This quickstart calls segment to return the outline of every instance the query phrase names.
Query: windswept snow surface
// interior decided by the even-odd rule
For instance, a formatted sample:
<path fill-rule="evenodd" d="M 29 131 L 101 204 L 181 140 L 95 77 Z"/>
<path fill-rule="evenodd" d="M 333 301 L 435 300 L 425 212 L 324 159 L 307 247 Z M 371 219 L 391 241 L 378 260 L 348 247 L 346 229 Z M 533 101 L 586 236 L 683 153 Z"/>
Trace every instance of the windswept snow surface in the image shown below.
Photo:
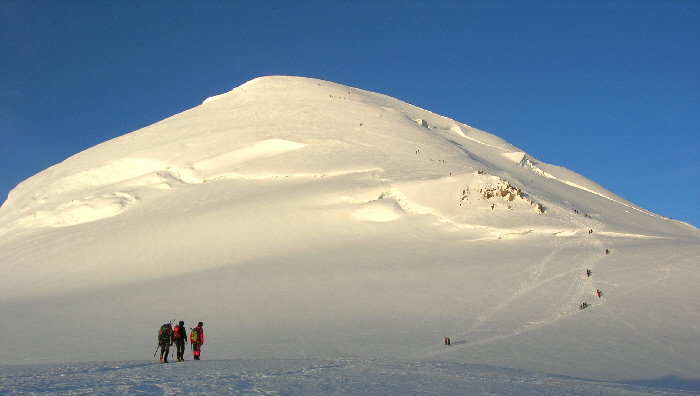
<path fill-rule="evenodd" d="M 207 361 L 163 365 L 152 362 L 136 361 L 105 363 L 82 363 L 29 366 L 0 367 L 0 394 L 7 395 L 42 394 L 73 395 L 194 394 L 201 395 L 436 395 L 562 395 L 566 394 L 585 395 L 688 395 L 696 393 L 662 387 L 672 382 L 658 382 L 650 386 L 595 381 L 510 369 L 455 363 L 338 359 L 329 360 L 301 359 L 297 360 L 253 360 Z"/>
<path fill-rule="evenodd" d="M 668 377 L 692 381 L 700 378 L 700 231 L 691 226 L 655 215 L 573 172 L 544 163 L 495 136 L 386 96 L 324 81 L 297 77 L 262 77 L 204 102 L 201 106 L 81 152 L 17 185 L 0 209 L 0 331 L 17 335 L 0 341 L 0 364 L 150 359 L 159 325 L 172 319 L 206 323 L 203 356 L 208 359 L 347 359 L 477 364 L 604 381 L 648 381 Z M 452 347 L 443 346 L 444 336 L 452 338 Z"/>

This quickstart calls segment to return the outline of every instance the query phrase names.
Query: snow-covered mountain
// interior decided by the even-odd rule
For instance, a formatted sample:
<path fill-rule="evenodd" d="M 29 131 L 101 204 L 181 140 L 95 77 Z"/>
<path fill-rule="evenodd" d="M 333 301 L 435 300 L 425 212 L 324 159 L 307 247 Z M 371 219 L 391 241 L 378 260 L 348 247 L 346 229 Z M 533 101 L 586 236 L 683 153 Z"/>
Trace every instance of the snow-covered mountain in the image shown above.
<path fill-rule="evenodd" d="M 213 358 L 364 358 L 438 360 L 516 368 L 602 380 L 646 380 L 667 376 L 696 379 L 700 370 L 700 231 L 690 225 L 655 215 L 569 170 L 544 163 L 495 136 L 387 96 L 311 78 L 261 77 L 158 123 L 85 150 L 17 185 L 0 210 L 0 330 L 17 334 L 13 340 L 3 337 L 0 363 L 135 359 L 148 359 L 155 346 L 157 326 L 172 319 L 205 323 L 207 337 L 201 356 Z M 452 347 L 444 346 L 443 337 L 451 337 Z"/>

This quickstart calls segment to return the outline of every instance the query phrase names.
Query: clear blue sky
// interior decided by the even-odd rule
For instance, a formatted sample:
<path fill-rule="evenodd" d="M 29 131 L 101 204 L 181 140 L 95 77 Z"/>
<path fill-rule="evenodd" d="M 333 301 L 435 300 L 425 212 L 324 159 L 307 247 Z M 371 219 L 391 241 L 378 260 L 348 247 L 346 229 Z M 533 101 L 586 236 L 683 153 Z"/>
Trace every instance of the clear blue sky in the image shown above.
<path fill-rule="evenodd" d="M 0 1 L 0 202 L 19 182 L 89 147 L 148 125 L 200 104 L 207 97 L 222 93 L 256 77 L 266 75 L 294 75 L 318 78 L 386 94 L 499 136 L 542 161 L 571 169 L 634 203 L 659 214 L 700 226 L 700 1 L 206 1 Z"/>

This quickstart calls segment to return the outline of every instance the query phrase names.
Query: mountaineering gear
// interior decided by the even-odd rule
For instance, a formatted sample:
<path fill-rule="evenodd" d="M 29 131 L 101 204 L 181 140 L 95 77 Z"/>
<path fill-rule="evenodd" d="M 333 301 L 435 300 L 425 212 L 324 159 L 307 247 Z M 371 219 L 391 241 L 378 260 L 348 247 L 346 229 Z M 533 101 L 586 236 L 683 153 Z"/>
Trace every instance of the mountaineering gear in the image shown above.
<path fill-rule="evenodd" d="M 193 328 L 190 334 L 190 342 L 196 343 L 200 343 L 201 341 L 199 328 Z"/>
<path fill-rule="evenodd" d="M 184 326 L 184 321 L 180 321 L 178 325 L 174 329 L 173 336 L 173 340 L 176 347 L 177 362 L 185 361 L 184 360 L 185 343 L 187 342 L 186 334 L 186 330 Z"/>
<path fill-rule="evenodd" d="M 161 350 L 160 357 L 160 361 L 164 363 L 168 363 L 167 357 L 169 353 L 169 349 L 173 344 L 173 332 L 171 323 L 167 323 L 162 325 L 158 333 L 158 340 Z"/>
<path fill-rule="evenodd" d="M 191 347 L 192 345 L 193 356 L 194 360 L 200 360 L 201 348 L 202 343 L 203 345 L 203 323 L 199 322 L 197 327 L 191 329 L 190 337 Z"/>
<path fill-rule="evenodd" d="M 162 342 L 166 341 L 171 344 L 172 332 L 172 328 L 170 323 L 165 323 L 167 324 L 163 324 L 159 330 L 158 335 L 158 342 L 160 343 L 164 343 Z"/>

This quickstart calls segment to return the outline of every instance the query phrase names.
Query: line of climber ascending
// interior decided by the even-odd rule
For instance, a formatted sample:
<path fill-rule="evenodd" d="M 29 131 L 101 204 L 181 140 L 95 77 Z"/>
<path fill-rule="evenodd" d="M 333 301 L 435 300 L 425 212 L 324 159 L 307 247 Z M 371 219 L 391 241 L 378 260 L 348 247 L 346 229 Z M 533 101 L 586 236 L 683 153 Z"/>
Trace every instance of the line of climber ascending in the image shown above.
<path fill-rule="evenodd" d="M 580 304 L 580 309 L 582 310 L 590 306 L 587 302 L 583 302 L 585 303 Z M 591 269 L 586 269 L 586 273 L 587 277 L 591 277 L 593 273 Z M 601 290 L 597 289 L 596 291 L 596 295 L 600 298 L 602 297 L 603 293 Z M 610 252 L 610 249 L 606 249 L 605 252 L 607 256 Z M 589 233 L 589 234 L 592 233 L 592 229 Z"/>
<path fill-rule="evenodd" d="M 591 305 L 589 303 L 585 302 L 581 303 L 579 309 L 582 310 L 587 308 Z M 587 277 L 591 277 L 591 276 L 593 273 L 591 269 L 586 269 L 586 273 Z M 596 290 L 596 293 L 600 299 L 601 295 L 602 297 L 602 293 L 600 290 Z"/>

